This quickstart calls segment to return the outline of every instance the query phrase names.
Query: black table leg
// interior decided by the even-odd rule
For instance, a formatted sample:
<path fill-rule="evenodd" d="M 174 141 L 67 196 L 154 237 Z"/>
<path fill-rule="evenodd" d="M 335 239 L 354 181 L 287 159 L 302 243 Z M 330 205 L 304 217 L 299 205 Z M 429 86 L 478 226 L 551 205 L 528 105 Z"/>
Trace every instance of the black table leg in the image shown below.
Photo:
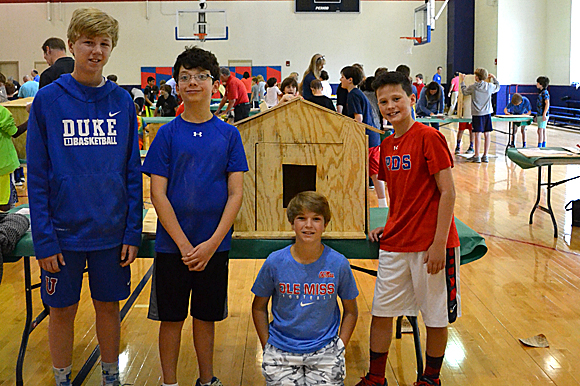
<path fill-rule="evenodd" d="M 530 214 L 529 223 L 529 224 L 533 224 L 533 216 L 535 211 L 539 206 L 540 198 L 541 194 L 542 178 L 541 176 L 542 172 L 542 166 L 538 166 L 538 175 L 537 190 L 537 194 L 536 201 Z"/>

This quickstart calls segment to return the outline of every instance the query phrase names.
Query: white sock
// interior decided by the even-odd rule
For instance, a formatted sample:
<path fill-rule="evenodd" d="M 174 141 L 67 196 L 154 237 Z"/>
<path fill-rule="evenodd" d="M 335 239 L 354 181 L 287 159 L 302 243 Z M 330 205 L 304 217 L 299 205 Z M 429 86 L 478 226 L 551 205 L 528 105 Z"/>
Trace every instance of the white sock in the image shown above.
<path fill-rule="evenodd" d="M 178 383 L 170 384 L 163 383 L 162 386 L 178 386 Z"/>
<path fill-rule="evenodd" d="M 387 199 L 385 198 L 379 198 L 378 200 L 378 204 L 379 208 L 386 208 L 387 206 Z"/>
<path fill-rule="evenodd" d="M 69 367 L 63 368 L 57 368 L 53 367 L 53 371 L 55 379 L 57 385 L 66 384 L 67 380 L 70 384 L 70 377 L 71 373 L 72 365 L 67 366 Z"/>

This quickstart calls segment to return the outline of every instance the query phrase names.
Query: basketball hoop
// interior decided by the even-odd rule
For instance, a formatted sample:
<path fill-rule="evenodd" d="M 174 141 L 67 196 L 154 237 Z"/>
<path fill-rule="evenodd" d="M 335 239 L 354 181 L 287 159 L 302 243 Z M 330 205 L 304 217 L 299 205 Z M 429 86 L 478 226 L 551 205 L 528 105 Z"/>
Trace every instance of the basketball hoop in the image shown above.
<path fill-rule="evenodd" d="M 204 42 L 206 38 L 207 34 L 208 33 L 194 33 L 194 36 L 196 36 L 200 42 Z"/>
<path fill-rule="evenodd" d="M 414 40 L 415 41 L 414 44 L 421 44 L 422 40 L 422 38 L 420 37 L 400 37 L 400 39 Z"/>
<path fill-rule="evenodd" d="M 405 54 L 412 55 L 412 50 L 414 45 L 417 45 L 421 43 L 422 39 L 421 37 L 400 37 L 400 39 L 406 40 L 410 41 L 411 44 L 406 47 L 404 51 Z"/>

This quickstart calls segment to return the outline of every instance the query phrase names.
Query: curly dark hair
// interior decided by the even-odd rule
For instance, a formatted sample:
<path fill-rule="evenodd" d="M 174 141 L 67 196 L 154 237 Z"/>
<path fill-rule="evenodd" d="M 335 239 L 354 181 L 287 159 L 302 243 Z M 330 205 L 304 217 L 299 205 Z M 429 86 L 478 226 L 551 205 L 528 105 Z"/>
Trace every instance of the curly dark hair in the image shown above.
<path fill-rule="evenodd" d="M 213 82 L 219 80 L 220 74 L 220 69 L 218 61 L 215 55 L 212 53 L 196 46 L 191 46 L 186 48 L 177 58 L 173 68 L 173 78 L 178 81 L 179 72 L 182 67 L 189 70 L 192 69 L 201 69 L 209 71 L 213 78 Z"/>

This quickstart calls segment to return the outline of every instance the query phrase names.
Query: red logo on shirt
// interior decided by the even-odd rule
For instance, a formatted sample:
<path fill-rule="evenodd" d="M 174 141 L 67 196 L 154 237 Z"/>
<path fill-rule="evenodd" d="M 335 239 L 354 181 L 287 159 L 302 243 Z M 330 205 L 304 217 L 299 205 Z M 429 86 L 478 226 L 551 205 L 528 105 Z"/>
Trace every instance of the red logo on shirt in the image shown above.
<path fill-rule="evenodd" d="M 333 273 L 329 271 L 320 271 L 319 276 L 319 278 L 333 278 L 335 277 Z"/>

